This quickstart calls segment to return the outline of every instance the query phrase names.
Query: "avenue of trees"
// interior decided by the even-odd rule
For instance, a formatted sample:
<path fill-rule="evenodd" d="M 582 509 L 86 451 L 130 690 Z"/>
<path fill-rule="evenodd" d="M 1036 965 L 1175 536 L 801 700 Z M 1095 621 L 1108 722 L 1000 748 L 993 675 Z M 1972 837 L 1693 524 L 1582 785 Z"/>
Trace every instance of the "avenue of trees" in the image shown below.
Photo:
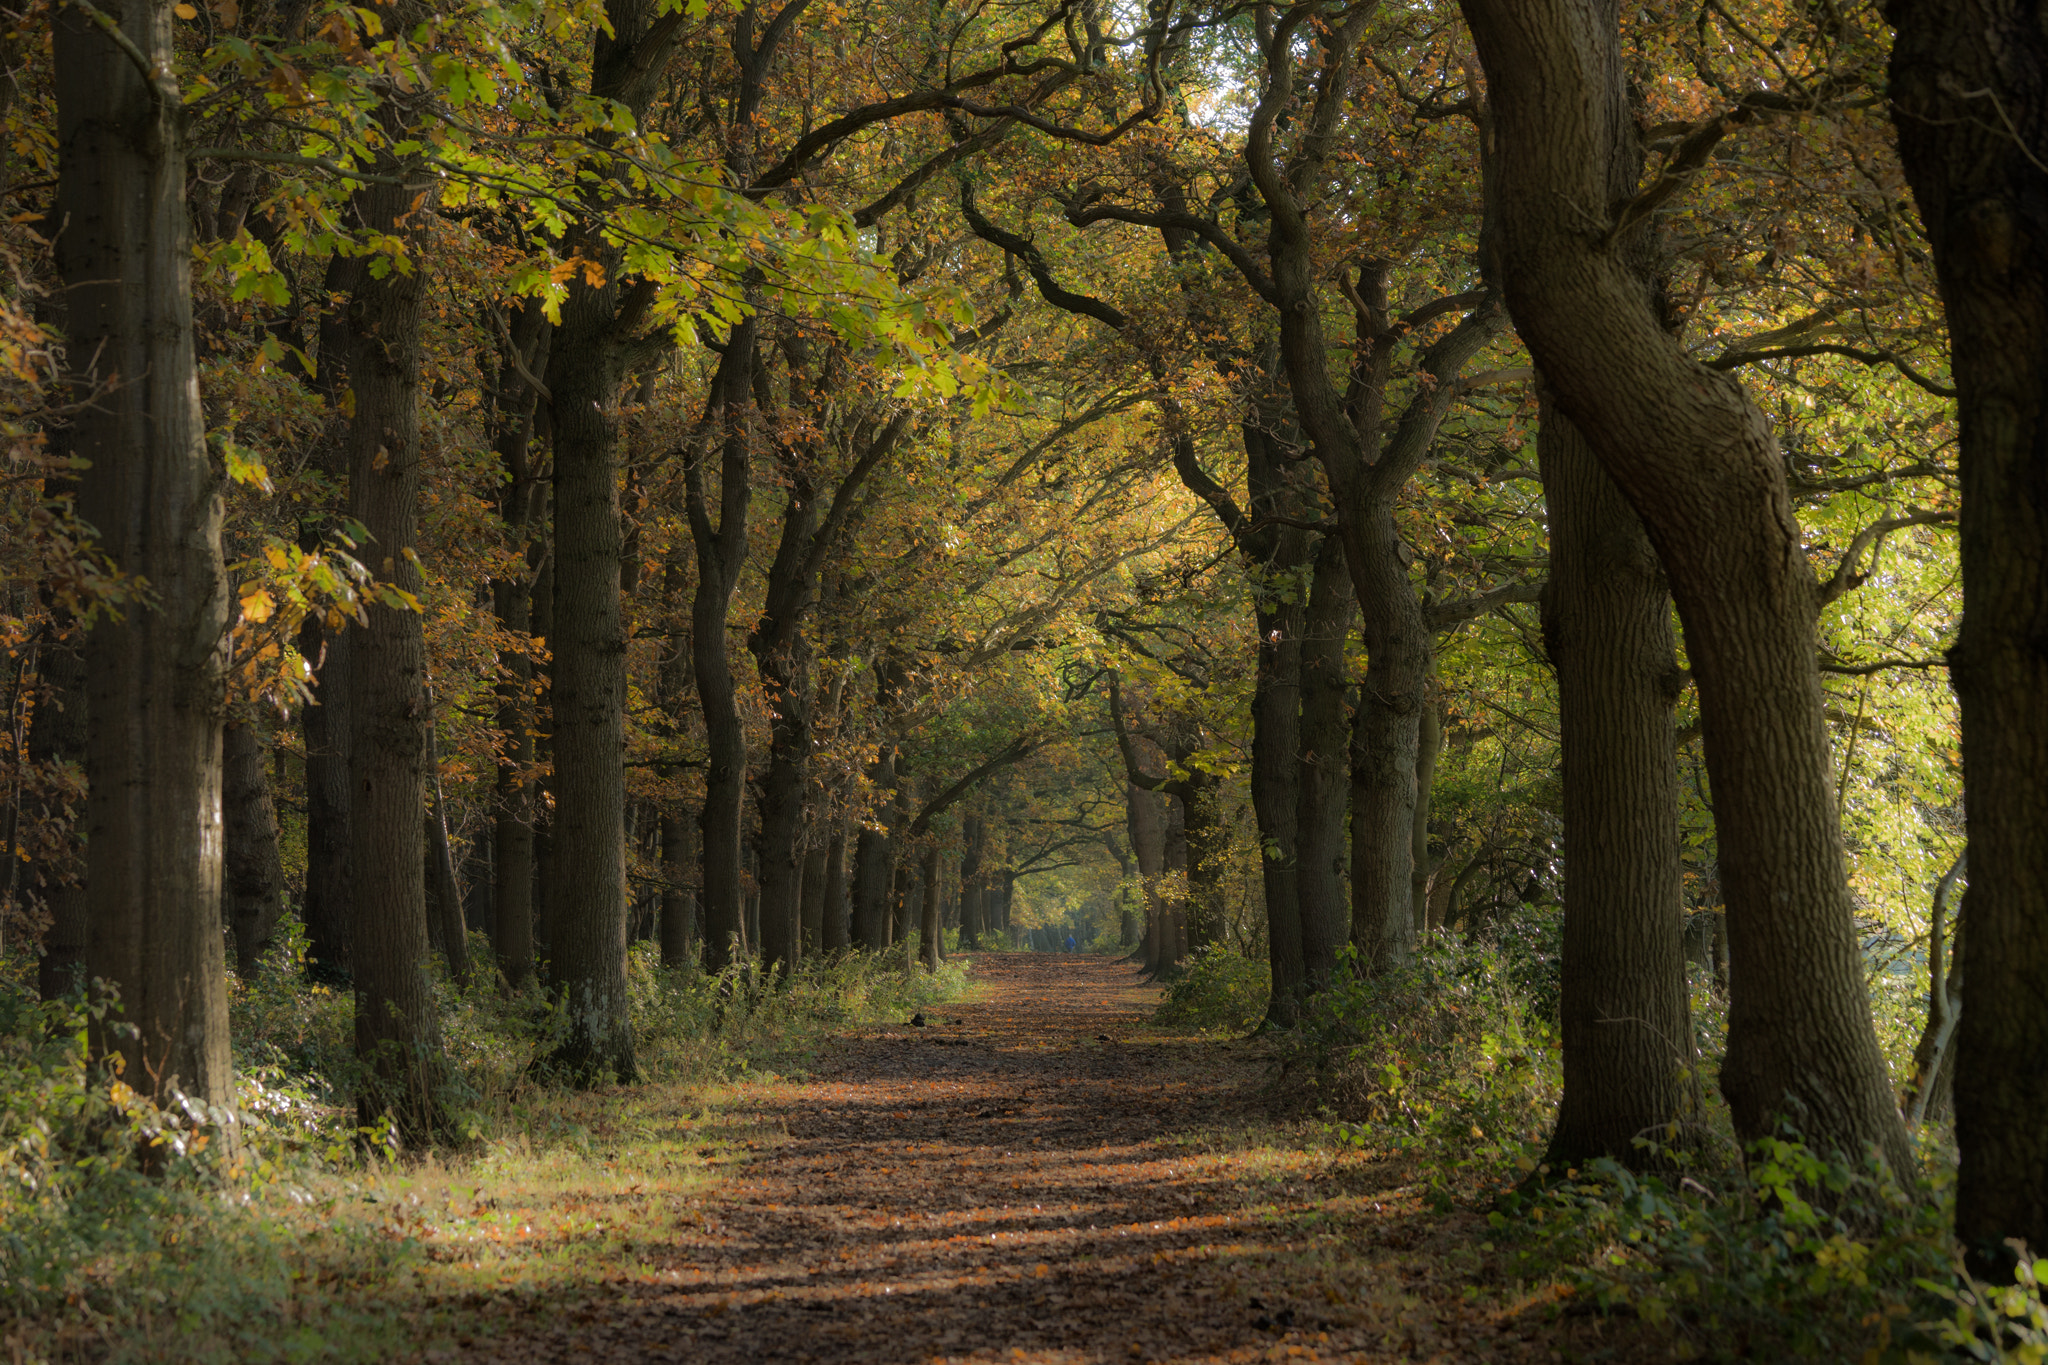
<path fill-rule="evenodd" d="M 1636 1137 L 1695 1119 L 1693 983 L 1726 998 L 1727 1046 L 1711 1069 L 1742 1141 L 1792 1125 L 1814 1148 L 1911 1167 L 1917 1135 L 1954 1117 L 1960 1240 L 1984 1267 L 2048 1241 L 2048 676 L 2048 94 L 2048 38 L 2017 4 L 1534 1 L 905 5 L 889 0 L 60 1 L 8 20 L 5 42 L 5 639 L 9 653 L 3 950 L 52 996 L 101 980 L 122 1002 L 94 1042 L 145 1096 L 231 1104 L 230 978 L 293 970 L 354 995 L 360 1114 L 426 1144 L 448 1133 L 434 976 L 556 1002 L 559 1069 L 584 1084 L 633 1080 L 632 953 L 763 991 L 807 959 L 865 949 L 933 969 L 948 949 L 1023 944 L 1030 905 L 1062 904 L 1162 978 L 1209 951 L 1269 965 L 1268 1029 L 1292 1029 L 1339 973 L 1395 973 L 1435 933 L 1487 934 L 1561 908 L 1563 1093 L 1550 1158 L 1647 1160 Z"/>

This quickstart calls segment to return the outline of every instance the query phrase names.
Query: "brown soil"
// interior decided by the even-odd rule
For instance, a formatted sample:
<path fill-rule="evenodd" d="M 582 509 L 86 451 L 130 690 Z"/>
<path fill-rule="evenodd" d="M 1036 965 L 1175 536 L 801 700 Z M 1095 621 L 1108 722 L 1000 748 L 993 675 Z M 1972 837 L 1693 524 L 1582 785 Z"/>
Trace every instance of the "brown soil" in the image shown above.
<path fill-rule="evenodd" d="M 1166 1036 L 1143 1027 L 1157 998 L 1127 966 L 1089 957 L 983 953 L 974 964 L 979 999 L 939 1009 L 922 1027 L 899 1026 L 852 1036 L 802 1084 L 761 1087 L 757 1115 L 769 1137 L 681 1220 L 669 1244 L 638 1250 L 654 1273 L 623 1278 L 586 1302 L 531 1305 L 531 1327 L 477 1350 L 476 1360 L 935 1362 L 939 1361 L 1558 1360 L 1551 1292 L 1516 1293 L 1501 1283 L 1478 1216 L 1426 1214 L 1393 1165 L 1338 1155 L 1261 1117 L 1266 1065 L 1256 1045 Z"/>

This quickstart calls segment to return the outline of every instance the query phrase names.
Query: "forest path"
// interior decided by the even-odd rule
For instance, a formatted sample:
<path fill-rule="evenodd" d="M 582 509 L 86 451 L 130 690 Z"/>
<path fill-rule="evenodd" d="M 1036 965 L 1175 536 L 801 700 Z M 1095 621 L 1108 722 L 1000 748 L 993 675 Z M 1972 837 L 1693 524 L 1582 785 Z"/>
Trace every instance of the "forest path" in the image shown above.
<path fill-rule="evenodd" d="M 1535 1295 L 1487 1293 L 1484 1308 L 1464 1294 L 1487 1229 L 1474 1215 L 1428 1215 L 1391 1167 L 1337 1154 L 1261 1122 L 1256 1101 L 1266 1073 L 1258 1046 L 1166 1034 L 1144 1027 L 1158 996 L 1129 966 L 1095 957 L 988 953 L 974 958 L 975 999 L 939 1008 L 922 1027 L 900 1026 L 850 1033 L 805 1082 L 759 1086 L 743 1100 L 763 1139 L 680 1219 L 666 1244 L 634 1248 L 644 1267 L 565 1312 L 543 1313 L 471 1356 L 498 1360 L 926 1362 L 946 1361 L 1555 1360 Z"/>

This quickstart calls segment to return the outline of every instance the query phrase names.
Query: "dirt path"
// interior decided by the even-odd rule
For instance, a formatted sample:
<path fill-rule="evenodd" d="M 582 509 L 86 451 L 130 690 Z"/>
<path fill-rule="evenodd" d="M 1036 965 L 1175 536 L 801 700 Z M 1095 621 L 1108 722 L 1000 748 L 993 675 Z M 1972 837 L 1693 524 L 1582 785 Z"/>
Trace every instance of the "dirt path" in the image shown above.
<path fill-rule="evenodd" d="M 1532 1301 L 1488 1291 L 1484 1308 L 1465 1293 L 1482 1260 L 1478 1220 L 1424 1215 L 1393 1172 L 1261 1131 L 1252 1101 L 1264 1067 L 1244 1046 L 1160 1036 L 1141 1027 L 1156 999 L 1128 968 L 1096 958 L 986 953 L 974 964 L 980 999 L 943 1009 L 922 1027 L 901 1026 L 853 1036 L 803 1084 L 764 1087 L 757 1108 L 766 1136 L 659 1246 L 639 1248 L 646 1268 L 568 1312 L 535 1316 L 534 1329 L 494 1343 L 487 1358 L 502 1360 L 929 1362 L 938 1361 L 1553 1360 Z"/>

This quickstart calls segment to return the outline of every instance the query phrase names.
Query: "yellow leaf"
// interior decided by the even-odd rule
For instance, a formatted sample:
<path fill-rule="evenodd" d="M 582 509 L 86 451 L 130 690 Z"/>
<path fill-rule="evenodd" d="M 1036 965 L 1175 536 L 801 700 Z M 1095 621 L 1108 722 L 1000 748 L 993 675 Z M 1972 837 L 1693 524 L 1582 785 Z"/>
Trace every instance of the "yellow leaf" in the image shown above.
<path fill-rule="evenodd" d="M 275 605 L 274 599 L 268 591 L 260 587 L 256 587 L 245 592 L 241 599 L 241 606 L 244 617 L 250 622 L 259 623 L 267 620 L 272 615 Z"/>
<path fill-rule="evenodd" d="M 197 10 L 189 3 L 179 3 L 174 6 L 174 12 L 180 19 L 191 20 L 197 17 Z"/>

